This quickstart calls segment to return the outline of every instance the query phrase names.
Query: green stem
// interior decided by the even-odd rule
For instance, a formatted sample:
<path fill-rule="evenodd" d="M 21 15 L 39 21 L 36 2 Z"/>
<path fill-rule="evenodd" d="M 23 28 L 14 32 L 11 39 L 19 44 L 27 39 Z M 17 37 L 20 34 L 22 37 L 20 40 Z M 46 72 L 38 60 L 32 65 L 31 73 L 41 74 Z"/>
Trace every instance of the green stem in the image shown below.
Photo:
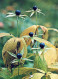
<path fill-rule="evenodd" d="M 17 15 L 17 38 L 18 36 L 18 19 L 19 17 Z"/>
<path fill-rule="evenodd" d="M 36 13 L 36 26 L 37 24 L 37 11 Z M 38 41 L 37 43 L 37 49 L 38 47 Z M 37 32 L 37 36 L 38 38 L 38 34 Z"/>
<path fill-rule="evenodd" d="M 18 78 L 19 76 L 19 61 L 18 63 Z"/>
<path fill-rule="evenodd" d="M 24 29 L 24 24 L 25 20 L 23 18 L 23 31 Z"/>
<path fill-rule="evenodd" d="M 42 54 L 43 52 L 43 62 L 44 60 L 44 48 Z"/>
<path fill-rule="evenodd" d="M 36 13 L 36 26 L 37 24 L 37 11 Z"/>

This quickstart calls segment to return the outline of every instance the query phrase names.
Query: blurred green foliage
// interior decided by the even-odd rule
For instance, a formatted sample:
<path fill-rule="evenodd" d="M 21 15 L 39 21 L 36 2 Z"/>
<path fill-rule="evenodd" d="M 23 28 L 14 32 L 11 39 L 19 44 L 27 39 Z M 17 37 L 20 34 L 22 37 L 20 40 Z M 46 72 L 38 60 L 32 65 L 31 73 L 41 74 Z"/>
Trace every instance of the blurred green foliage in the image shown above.
<path fill-rule="evenodd" d="M 43 25 L 49 28 L 50 27 L 52 27 L 58 29 L 58 20 L 57 22 L 58 16 L 58 0 L 0 0 L 0 22 L 4 23 L 3 24 L 2 28 L 0 24 L 0 33 L 1 33 L 5 32 L 10 33 L 16 36 L 17 35 L 16 32 L 17 32 L 16 27 L 17 29 L 17 24 L 16 17 L 8 18 L 6 18 L 6 13 L 9 12 L 13 12 L 18 9 L 21 10 L 21 14 L 27 14 L 28 16 L 31 15 L 25 12 L 26 11 L 31 9 L 29 8 L 33 9 L 32 8 L 35 4 L 39 9 L 43 10 L 41 11 L 46 15 L 44 16 L 40 14 L 38 14 L 38 25 Z M 28 17 L 27 16 L 25 20 L 19 18 L 19 37 L 20 35 L 20 34 L 22 31 L 28 27 L 33 25 L 36 24 L 35 20 L 35 16 L 35 15 L 31 17 L 33 18 Z M 3 68 L 4 65 L 2 61 L 3 61 L 2 58 L 2 49 L 5 43 L 9 38 L 8 36 L 6 40 L 6 37 L 3 38 L 0 38 L 0 68 L 2 66 Z M 51 42 L 50 38 L 53 37 L 51 38 L 55 40 L 55 34 L 56 35 L 58 35 L 56 33 L 52 31 L 53 32 L 49 31 L 49 39 Z M 58 36 L 56 36 L 57 37 L 58 37 Z"/>

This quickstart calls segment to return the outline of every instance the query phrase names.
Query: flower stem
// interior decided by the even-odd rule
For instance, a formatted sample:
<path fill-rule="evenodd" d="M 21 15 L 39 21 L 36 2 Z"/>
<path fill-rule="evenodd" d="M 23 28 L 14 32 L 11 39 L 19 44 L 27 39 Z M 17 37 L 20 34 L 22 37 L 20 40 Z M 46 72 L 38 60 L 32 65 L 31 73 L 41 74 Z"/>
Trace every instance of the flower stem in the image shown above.
<path fill-rule="evenodd" d="M 44 60 L 44 48 L 42 54 L 43 52 L 43 62 Z"/>
<path fill-rule="evenodd" d="M 17 38 L 18 36 L 18 19 L 19 17 L 17 15 Z"/>
<path fill-rule="evenodd" d="M 19 76 L 19 61 L 18 63 L 18 78 Z"/>
<path fill-rule="evenodd" d="M 37 24 L 37 11 L 36 13 L 36 26 Z M 37 49 L 38 47 L 38 41 L 37 43 Z M 38 38 L 38 34 L 37 32 L 37 36 Z"/>
<path fill-rule="evenodd" d="M 37 11 L 36 13 L 36 26 L 37 24 Z"/>

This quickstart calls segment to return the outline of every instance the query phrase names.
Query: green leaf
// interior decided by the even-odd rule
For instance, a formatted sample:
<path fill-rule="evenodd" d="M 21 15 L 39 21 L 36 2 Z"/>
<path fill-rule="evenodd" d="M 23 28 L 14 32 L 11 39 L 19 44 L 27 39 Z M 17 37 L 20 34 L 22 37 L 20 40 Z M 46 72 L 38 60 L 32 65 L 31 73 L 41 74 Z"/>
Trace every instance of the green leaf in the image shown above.
<path fill-rule="evenodd" d="M 12 57 L 17 58 L 17 56 L 13 53 L 8 51 L 9 55 L 14 56 Z"/>
<path fill-rule="evenodd" d="M 25 58 L 22 58 L 22 60 L 33 61 L 33 60 Z"/>
<path fill-rule="evenodd" d="M 20 53 L 23 55 L 24 53 L 24 46 Z"/>
<path fill-rule="evenodd" d="M 28 53 L 27 56 L 27 58 L 31 58 L 29 57 L 34 56 L 34 53 Z"/>
<path fill-rule="evenodd" d="M 11 61 L 11 63 L 15 63 L 18 62 L 18 59 L 13 59 L 15 60 Z"/>
<path fill-rule="evenodd" d="M 36 54 L 35 56 L 34 63 L 34 67 L 37 68 L 44 70 L 46 72 L 47 72 L 47 68 L 48 68 L 46 63 L 45 60 L 43 60 L 40 56 Z"/>
<path fill-rule="evenodd" d="M 6 18 L 9 17 L 13 17 L 17 15 L 14 14 L 10 14 L 6 16 Z"/>
<path fill-rule="evenodd" d="M 33 16 L 35 12 L 33 11 L 30 16 L 31 18 Z"/>
<path fill-rule="evenodd" d="M 0 73 L 0 79 L 10 79 L 11 73 L 9 72 L 7 68 L 1 68 Z"/>

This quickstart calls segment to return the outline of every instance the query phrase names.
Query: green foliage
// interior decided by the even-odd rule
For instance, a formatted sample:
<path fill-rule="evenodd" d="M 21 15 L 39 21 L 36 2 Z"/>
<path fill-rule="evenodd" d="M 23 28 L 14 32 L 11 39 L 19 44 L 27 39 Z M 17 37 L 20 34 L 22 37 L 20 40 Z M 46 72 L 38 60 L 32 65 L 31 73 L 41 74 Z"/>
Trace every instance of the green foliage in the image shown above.
<path fill-rule="evenodd" d="M 44 60 L 37 54 L 36 56 L 35 54 L 34 66 L 34 68 L 38 68 L 44 70 L 47 74 L 48 69 L 47 71 L 48 68 L 45 60 Z"/>
<path fill-rule="evenodd" d="M 8 70 L 7 68 L 0 68 L 0 78 L 3 79 L 10 79 L 11 74 Z"/>

